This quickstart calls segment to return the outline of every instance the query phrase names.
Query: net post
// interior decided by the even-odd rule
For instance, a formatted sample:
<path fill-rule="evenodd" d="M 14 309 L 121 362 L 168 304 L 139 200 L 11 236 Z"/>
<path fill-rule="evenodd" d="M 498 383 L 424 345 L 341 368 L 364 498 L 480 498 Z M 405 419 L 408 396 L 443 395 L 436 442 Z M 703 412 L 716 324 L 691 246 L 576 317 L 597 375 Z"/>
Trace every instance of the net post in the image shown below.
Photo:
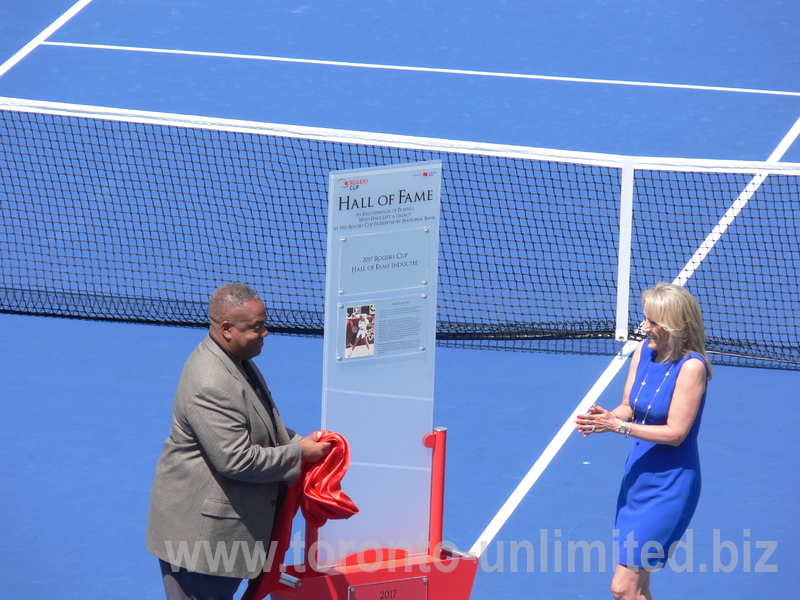
<path fill-rule="evenodd" d="M 628 341 L 628 325 L 630 286 L 630 273 L 632 236 L 634 174 L 635 166 L 633 157 L 623 157 L 621 179 L 619 237 L 618 260 L 617 295 L 615 340 L 623 342 Z"/>

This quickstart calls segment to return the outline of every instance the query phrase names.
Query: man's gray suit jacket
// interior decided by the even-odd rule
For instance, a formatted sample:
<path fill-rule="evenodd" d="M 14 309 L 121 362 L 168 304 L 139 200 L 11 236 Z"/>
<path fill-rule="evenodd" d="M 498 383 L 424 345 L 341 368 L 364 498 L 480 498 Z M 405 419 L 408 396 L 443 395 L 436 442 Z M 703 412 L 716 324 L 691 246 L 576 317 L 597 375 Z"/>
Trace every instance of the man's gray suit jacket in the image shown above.
<path fill-rule="evenodd" d="M 147 533 L 147 545 L 150 552 L 169 563 L 202 573 L 250 579 L 262 571 L 264 554 L 269 554 L 269 541 L 281 482 L 293 483 L 299 475 L 301 462 L 300 436 L 285 428 L 261 374 L 252 362 L 252 371 L 265 393 L 264 401 L 258 396 L 237 363 L 208 335 L 190 355 L 183 369 L 174 400 L 171 430 L 158 462 L 151 497 Z"/>

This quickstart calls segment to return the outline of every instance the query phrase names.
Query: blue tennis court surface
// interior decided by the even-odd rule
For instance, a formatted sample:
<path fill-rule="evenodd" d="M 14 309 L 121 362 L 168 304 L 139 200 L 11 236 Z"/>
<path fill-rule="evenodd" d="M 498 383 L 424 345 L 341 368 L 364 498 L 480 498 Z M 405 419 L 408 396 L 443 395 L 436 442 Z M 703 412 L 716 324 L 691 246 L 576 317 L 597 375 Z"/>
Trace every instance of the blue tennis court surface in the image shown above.
<path fill-rule="evenodd" d="M 446 1 L 417 3 L 377 2 L 347 10 L 337 5 L 243 2 L 223 6 L 209 2 L 124 1 L 94 0 L 47 40 L 48 44 L 83 44 L 89 47 L 40 46 L 0 79 L 0 95 L 13 97 L 387 133 L 637 155 L 764 160 L 798 117 L 797 58 L 800 49 L 795 26 L 800 7 L 778 2 L 724 4 L 681 0 L 663 8 L 597 2 L 567 1 L 555 7 L 543 2 L 460 2 L 457 11 Z M 71 6 L 71 2 L 9 0 L 3 5 L 10 35 L 3 42 L 10 56 Z M 547 79 L 517 79 L 519 75 L 736 88 L 765 93 L 632 86 Z M 289 61 L 289 59 L 450 70 L 445 73 Z M 168 54 L 169 50 L 203 54 Z M 459 69 L 483 74 L 458 74 Z"/>
<path fill-rule="evenodd" d="M 662 8 L 649 3 L 593 2 L 481 2 L 371 3 L 347 9 L 330 3 L 196 2 L 94 0 L 0 75 L 0 96 L 385 133 L 633 155 L 765 160 L 800 117 L 799 4 L 773 1 L 750 3 L 676 1 Z M 5 598 L 163 598 L 157 563 L 143 546 L 147 507 L 156 458 L 168 431 L 172 397 L 183 362 L 205 332 L 200 330 L 0 314 L 3 329 L 0 444 L 2 498 L 0 588 Z M 657 599 L 791 597 L 797 592 L 792 570 L 800 557 L 800 523 L 793 506 L 798 491 L 793 424 L 798 421 L 800 372 L 717 366 L 700 435 L 704 490 L 691 529 L 692 541 L 675 566 L 653 576 L 653 594 Z M 467 551 L 608 364 L 611 357 L 440 348 L 437 352 L 436 424 L 449 427 L 445 537 Z M 612 567 L 610 539 L 617 491 L 628 447 L 617 435 L 584 439 L 573 435 L 488 548 L 475 583 L 473 598 L 607 598 Z M 322 340 L 272 335 L 259 361 L 287 424 L 305 434 L 319 427 L 322 359 Z M 0 8 L 0 65 L 68 10 L 74 2 L 6 0 Z M 569 544 L 601 542 L 609 554 L 604 562 L 594 553 L 587 568 Z M 624 374 L 620 374 L 599 398 L 608 408 L 618 403 Z M 782 160 L 800 163 L 800 143 L 794 142 Z"/>

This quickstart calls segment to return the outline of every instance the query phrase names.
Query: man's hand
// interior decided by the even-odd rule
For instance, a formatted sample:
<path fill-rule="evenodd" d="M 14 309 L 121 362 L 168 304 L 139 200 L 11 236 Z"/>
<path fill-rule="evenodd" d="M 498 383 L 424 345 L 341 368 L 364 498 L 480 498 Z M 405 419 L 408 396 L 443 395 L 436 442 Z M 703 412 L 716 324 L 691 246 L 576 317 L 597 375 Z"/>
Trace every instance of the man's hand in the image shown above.
<path fill-rule="evenodd" d="M 306 437 L 302 438 L 299 442 L 301 448 L 302 460 L 308 462 L 313 463 L 319 461 L 331 451 L 331 443 L 329 442 L 321 443 L 317 441 L 321 436 L 321 432 L 316 432 Z"/>

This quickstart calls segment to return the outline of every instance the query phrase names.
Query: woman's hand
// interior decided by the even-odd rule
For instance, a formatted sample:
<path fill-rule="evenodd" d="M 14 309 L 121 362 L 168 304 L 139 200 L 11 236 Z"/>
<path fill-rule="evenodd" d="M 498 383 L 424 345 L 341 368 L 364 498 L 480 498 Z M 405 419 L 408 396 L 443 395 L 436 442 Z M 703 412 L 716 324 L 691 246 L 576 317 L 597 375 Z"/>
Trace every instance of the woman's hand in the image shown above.
<path fill-rule="evenodd" d="M 586 437 L 593 433 L 616 432 L 618 427 L 624 422 L 611 412 L 594 403 L 589 409 L 587 413 L 577 416 L 576 421 L 576 429 Z"/>

